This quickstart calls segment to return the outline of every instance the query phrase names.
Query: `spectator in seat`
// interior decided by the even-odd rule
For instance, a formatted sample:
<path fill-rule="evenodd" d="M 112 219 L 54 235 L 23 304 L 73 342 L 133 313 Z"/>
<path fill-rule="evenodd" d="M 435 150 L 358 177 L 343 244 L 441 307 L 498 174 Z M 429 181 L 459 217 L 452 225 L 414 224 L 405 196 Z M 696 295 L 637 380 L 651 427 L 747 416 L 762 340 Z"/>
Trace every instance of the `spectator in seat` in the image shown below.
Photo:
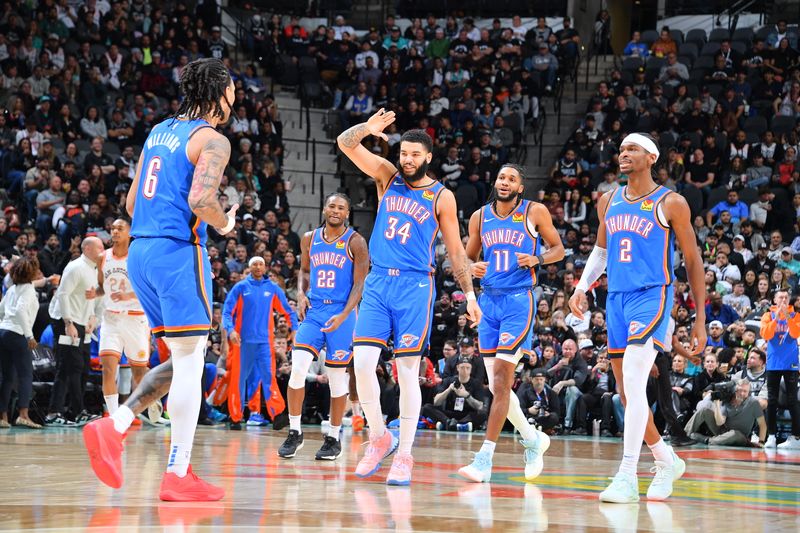
<path fill-rule="evenodd" d="M 734 190 L 730 190 L 727 194 L 727 199 L 718 203 L 709 210 L 706 216 L 708 225 L 712 226 L 719 216 L 722 211 L 726 211 L 730 213 L 732 222 L 736 224 L 749 217 L 749 210 L 747 205 L 739 199 L 738 192 Z"/>
<path fill-rule="evenodd" d="M 717 320 L 721 322 L 724 327 L 736 321 L 739 317 L 737 312 L 730 306 L 722 303 L 722 295 L 718 292 L 713 292 L 709 294 L 709 302 L 706 306 L 706 322 L 710 323 Z"/>
<path fill-rule="evenodd" d="M 530 377 L 525 378 L 517 393 L 521 407 L 526 414 L 529 422 L 538 425 L 542 430 L 550 435 L 554 434 L 554 428 L 558 425 L 561 406 L 559 397 L 547 383 L 547 372 L 541 368 L 536 368 L 531 371 Z"/>
<path fill-rule="evenodd" d="M 758 348 L 752 348 L 747 356 L 746 367 L 733 375 L 732 378 L 735 382 L 744 378 L 750 382 L 750 394 L 758 400 L 762 410 L 766 411 L 768 405 L 768 401 L 766 381 L 767 377 L 766 370 L 766 353 Z"/>
<path fill-rule="evenodd" d="M 623 51 L 623 55 L 633 57 L 637 57 L 646 58 L 650 53 L 646 44 L 641 41 L 641 33 L 638 31 L 634 31 L 630 42 L 626 46 Z"/>
<path fill-rule="evenodd" d="M 762 410 L 758 401 L 750 395 L 750 382 L 746 379 L 737 380 L 733 398 L 724 402 L 720 399 L 710 400 L 710 392 L 705 393 L 706 397 L 698 406 L 697 410 L 687 424 L 685 429 L 694 440 L 713 446 L 749 446 L 752 428 L 757 423 L 759 428 L 758 437 L 759 446 L 763 446 L 766 440 L 767 426 Z M 704 425 L 708 433 L 701 433 Z"/>
<path fill-rule="evenodd" d="M 666 57 L 672 54 L 677 54 L 677 43 L 671 36 L 669 27 L 665 26 L 661 29 L 658 39 L 652 44 L 651 49 L 652 54 L 657 57 Z"/>
<path fill-rule="evenodd" d="M 689 79 L 689 72 L 686 66 L 679 62 L 675 52 L 670 52 L 667 56 L 667 63 L 661 67 L 657 81 L 663 85 L 669 85 L 676 87 Z"/>
<path fill-rule="evenodd" d="M 540 87 L 543 87 L 545 92 L 550 92 L 555 83 L 557 71 L 559 67 L 559 62 L 555 55 L 551 53 L 546 43 L 540 43 L 538 47 L 538 54 L 534 55 L 530 60 L 530 70 L 538 74 L 533 79 L 538 82 Z"/>
<path fill-rule="evenodd" d="M 464 431 L 470 432 L 481 427 L 487 421 L 487 404 L 482 383 L 472 377 L 473 358 L 462 357 L 458 360 L 457 375 L 444 380 L 439 387 L 432 404 L 422 405 L 421 415 L 435 421 L 437 430 Z"/>
<path fill-rule="evenodd" d="M 601 432 L 599 436 L 608 437 L 613 436 L 611 429 L 613 409 L 612 397 L 616 389 L 616 384 L 609 360 L 607 351 L 603 351 L 598 355 L 596 364 L 591 369 L 584 386 L 588 392 L 582 394 L 577 403 L 575 421 L 576 426 L 572 433 L 576 435 L 589 435 L 588 417 L 599 405 L 601 409 Z"/>
<path fill-rule="evenodd" d="M 577 356 L 577 343 L 571 339 L 567 339 L 562 344 L 562 351 L 561 355 L 551 360 L 546 369 L 553 391 L 565 400 L 565 430 L 572 430 L 576 406 L 581 394 L 580 390 L 588 376 L 588 366 L 583 358 Z"/>
<path fill-rule="evenodd" d="M 748 296 L 744 294 L 744 281 L 734 281 L 732 293 L 728 294 L 723 297 L 723 304 L 729 305 L 736 310 L 740 317 L 745 318 L 750 312 L 753 306 Z"/>
<path fill-rule="evenodd" d="M 715 180 L 716 176 L 713 168 L 705 163 L 704 154 L 703 150 L 697 148 L 693 153 L 692 158 L 686 167 L 686 173 L 684 177 L 686 184 L 697 188 L 701 190 L 706 198 Z"/>
<path fill-rule="evenodd" d="M 719 360 L 716 353 L 706 353 L 703 359 L 703 369 L 694 379 L 693 389 L 696 400 L 702 399 L 703 392 L 711 383 L 719 383 L 727 380 L 726 376 L 719 370 Z"/>
<path fill-rule="evenodd" d="M 710 321 L 708 328 L 708 337 L 706 346 L 709 346 L 715 348 L 725 348 L 725 343 L 723 337 L 724 329 L 722 322 L 718 320 Z"/>

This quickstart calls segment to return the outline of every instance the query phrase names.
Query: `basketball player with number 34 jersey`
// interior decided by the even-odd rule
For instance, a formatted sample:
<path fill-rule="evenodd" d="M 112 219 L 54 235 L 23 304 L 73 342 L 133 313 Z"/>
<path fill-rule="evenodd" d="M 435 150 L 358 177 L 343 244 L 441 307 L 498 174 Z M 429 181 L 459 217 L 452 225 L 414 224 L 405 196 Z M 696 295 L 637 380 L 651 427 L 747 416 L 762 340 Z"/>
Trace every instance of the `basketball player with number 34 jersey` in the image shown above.
<path fill-rule="evenodd" d="M 530 351 L 536 304 L 533 291 L 536 281 L 536 267 L 559 261 L 564 257 L 564 248 L 547 209 L 541 204 L 522 199 L 524 177 L 522 167 L 510 163 L 501 167 L 494 185 L 494 201 L 474 213 L 470 219 L 466 252 L 471 260 L 477 261 L 482 251 L 483 261 L 473 263 L 472 274 L 481 280 L 482 292 L 479 302 L 484 315 L 478 329 L 480 352 L 484 362 L 490 389 L 494 398 L 489 415 L 484 443 L 471 464 L 460 469 L 459 474 L 473 482 L 489 482 L 492 471 L 492 461 L 496 442 L 507 418 L 520 433 L 525 450 L 525 476 L 527 480 L 536 479 L 543 467 L 543 456 L 549 447 L 549 437 L 530 425 L 512 388 L 516 368 L 524 353 Z M 546 251 L 540 244 L 540 237 L 547 244 Z"/>
<path fill-rule="evenodd" d="M 581 278 L 570 301 L 571 310 L 577 314 L 585 307 L 586 293 L 607 266 L 608 274 L 607 324 L 609 354 L 625 408 L 624 454 L 620 468 L 609 487 L 599 495 L 601 501 L 615 503 L 639 502 L 637 467 L 643 438 L 655 458 L 655 475 L 647 492 L 648 500 L 663 500 L 671 495 L 674 481 L 684 475 L 685 463 L 662 439 L 653 421 L 646 394 L 647 381 L 658 350 L 664 351 L 667 344 L 668 316 L 673 303 L 672 290 L 674 243 L 676 237 L 684 255 L 688 279 L 694 301 L 705 302 L 704 270 L 697 246 L 688 205 L 683 197 L 655 183 L 652 176 L 652 167 L 659 158 L 659 149 L 652 137 L 646 134 L 633 133 L 625 137 L 620 145 L 619 170 L 629 176 L 628 184 L 603 195 L 598 203 L 599 226 L 596 245 L 588 259 Z M 706 341 L 704 308 L 698 306 L 692 333 L 692 354 L 702 353 Z"/>
<path fill-rule="evenodd" d="M 387 479 L 389 485 L 410 485 L 413 462 L 411 451 L 421 408 L 421 393 L 418 379 L 421 356 L 428 346 L 435 293 L 433 274 L 435 267 L 434 243 L 440 230 L 457 280 L 468 299 L 467 315 L 477 324 L 481 315 L 473 289 L 469 262 L 461 242 L 454 194 L 425 174 L 432 157 L 432 139 L 422 130 L 410 130 L 401 135 L 399 167 L 367 150 L 360 142 L 369 134 L 387 139 L 383 130 L 396 120 L 394 113 L 381 109 L 366 121 L 343 132 L 337 140 L 342 152 L 364 172 L 375 180 L 379 199 L 379 208 L 370 241 L 371 271 L 367 279 L 356 325 L 354 344 L 354 363 L 359 398 L 370 428 L 370 445 L 355 471 L 358 477 L 369 477 L 379 470 L 382 460 L 399 448 Z M 393 336 L 400 393 L 400 442 L 386 430 L 380 408 L 379 387 L 375 370 L 389 336 Z"/>
<path fill-rule="evenodd" d="M 201 385 L 206 345 L 211 322 L 211 281 L 210 264 L 205 248 L 207 225 L 213 225 L 221 236 L 229 233 L 235 225 L 236 204 L 226 214 L 218 199 L 218 188 L 230 157 L 230 141 L 214 129 L 226 124 L 230 118 L 235 89 L 229 72 L 222 61 L 215 59 L 199 59 L 188 64 L 181 73 L 180 87 L 184 97 L 176 114 L 153 127 L 144 144 L 133 183 L 126 200 L 126 209 L 132 216 L 131 235 L 135 237 L 128 255 L 128 271 L 135 292 L 144 310 L 154 335 L 163 339 L 170 352 L 171 367 L 165 372 L 171 379 L 168 391 L 171 423 L 171 440 L 167 466 L 158 495 L 164 501 L 214 501 L 224 497 L 224 490 L 202 480 L 192 472 L 190 462 L 201 399 L 198 390 Z M 112 417 L 85 426 L 84 438 L 95 474 L 107 485 L 117 488 L 122 484 L 122 437 L 134 418 L 129 399 Z M 147 395 L 152 397 L 167 392 L 150 390 Z M 157 386 L 162 387 L 165 380 L 159 378 Z"/>

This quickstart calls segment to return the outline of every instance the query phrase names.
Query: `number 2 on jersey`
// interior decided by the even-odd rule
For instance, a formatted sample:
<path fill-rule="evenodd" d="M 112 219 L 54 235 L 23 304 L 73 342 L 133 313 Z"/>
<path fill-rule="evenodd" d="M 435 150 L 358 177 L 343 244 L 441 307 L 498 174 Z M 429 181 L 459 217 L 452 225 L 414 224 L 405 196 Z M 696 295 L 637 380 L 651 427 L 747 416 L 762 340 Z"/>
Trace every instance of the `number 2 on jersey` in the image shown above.
<path fill-rule="evenodd" d="M 624 238 L 620 240 L 620 248 L 619 262 L 631 262 L 631 252 L 632 242 L 629 238 Z"/>
<path fill-rule="evenodd" d="M 332 270 L 321 270 L 318 272 L 317 283 L 317 288 L 327 288 L 331 289 L 335 288 L 335 282 L 336 272 Z"/>
<path fill-rule="evenodd" d="M 388 221 L 389 227 L 385 230 L 384 235 L 387 239 L 394 239 L 396 235 L 399 235 L 401 244 L 405 245 L 410 236 L 410 232 L 411 222 L 407 222 L 398 228 L 397 227 L 399 220 L 398 218 L 389 216 Z"/>
<path fill-rule="evenodd" d="M 162 167 L 161 158 L 155 155 L 149 162 L 146 171 L 142 191 L 143 196 L 147 199 L 151 199 L 155 196 L 158 179 L 158 174 Z"/>

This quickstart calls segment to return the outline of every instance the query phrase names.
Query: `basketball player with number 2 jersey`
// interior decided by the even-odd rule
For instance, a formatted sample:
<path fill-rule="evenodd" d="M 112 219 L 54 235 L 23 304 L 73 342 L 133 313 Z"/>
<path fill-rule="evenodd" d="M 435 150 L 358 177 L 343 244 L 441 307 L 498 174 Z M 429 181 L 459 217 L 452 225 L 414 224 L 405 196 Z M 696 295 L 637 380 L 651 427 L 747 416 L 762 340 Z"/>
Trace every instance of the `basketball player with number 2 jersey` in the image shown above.
<path fill-rule="evenodd" d="M 150 331 L 144 312 L 133 289 L 128 275 L 127 260 L 130 238 L 130 224 L 122 218 L 113 221 L 111 232 L 113 246 L 105 251 L 98 268 L 98 281 L 103 293 L 103 313 L 99 344 L 99 354 L 103 370 L 103 393 L 109 415 L 113 415 L 118 408 L 118 398 L 116 378 L 120 359 L 124 353 L 132 369 L 132 389 L 136 388 L 147 370 L 149 357 Z"/>
<path fill-rule="evenodd" d="M 684 474 L 685 464 L 663 440 L 654 424 L 646 393 L 647 381 L 658 351 L 664 351 L 668 341 L 668 316 L 673 303 L 672 289 L 674 244 L 676 237 L 684 256 L 688 278 L 694 301 L 705 302 L 704 270 L 696 243 L 689 207 L 683 197 L 655 183 L 651 170 L 659 156 L 659 149 L 652 137 L 646 134 L 633 133 L 625 137 L 620 146 L 619 170 L 629 176 L 628 184 L 603 195 L 598 203 L 599 228 L 596 243 L 570 302 L 573 313 L 579 314 L 586 301 L 586 293 L 607 267 L 608 275 L 607 323 L 609 354 L 625 408 L 625 424 L 623 460 L 610 486 L 600 494 L 600 501 L 615 503 L 639 502 L 637 467 L 643 438 L 655 458 L 655 475 L 647 492 L 648 500 L 664 500 L 672 494 L 674 482 Z M 694 354 L 702 353 L 706 341 L 704 308 L 698 306 L 692 333 Z"/>
<path fill-rule="evenodd" d="M 379 207 L 369 246 L 372 269 L 367 278 L 354 334 L 354 365 L 359 398 L 370 429 L 370 445 L 355 471 L 358 477 L 369 477 L 379 470 L 383 459 L 398 449 L 387 479 L 388 485 L 410 485 L 413 464 L 411 451 L 421 409 L 421 393 L 418 379 L 421 356 L 428 346 L 435 293 L 434 281 L 435 261 L 434 244 L 440 230 L 457 280 L 467 297 L 467 315 L 478 324 L 481 314 L 473 289 L 470 265 L 461 241 L 454 194 L 425 174 L 432 158 L 432 139 L 422 130 L 409 130 L 402 135 L 400 142 L 399 169 L 392 163 L 366 149 L 361 142 L 368 134 L 388 139 L 383 130 L 395 121 L 395 114 L 381 109 L 364 122 L 347 130 L 336 139 L 340 149 L 363 172 L 375 180 L 379 199 Z M 380 393 L 375 368 L 390 336 L 393 337 L 400 393 L 400 443 L 385 427 L 380 405 Z"/>
<path fill-rule="evenodd" d="M 211 279 L 210 264 L 205 248 L 208 224 L 225 236 L 235 225 L 236 204 L 226 213 L 218 199 L 218 188 L 231 154 L 230 141 L 214 129 L 226 124 L 230 118 L 235 90 L 229 71 L 221 60 L 199 59 L 188 64 L 182 72 L 180 83 L 183 99 L 176 114 L 153 127 L 145 142 L 133 183 L 126 200 L 126 209 L 132 216 L 131 235 L 135 238 L 130 247 L 128 262 L 129 276 L 154 335 L 163 339 L 169 350 L 173 376 L 169 388 L 171 439 L 166 470 L 160 487 L 159 498 L 166 501 L 214 501 L 224 497 L 224 490 L 202 480 L 192 472 L 190 462 L 201 399 L 198 390 L 201 386 L 207 338 L 211 323 Z M 122 436 L 133 420 L 135 414 L 126 403 L 112 416 L 85 427 L 84 438 L 95 474 L 107 485 L 117 488 L 122 484 Z"/>
<path fill-rule="evenodd" d="M 534 480 L 542 471 L 544 454 L 549 447 L 550 437 L 530 425 L 512 388 L 517 366 L 524 353 L 530 352 L 536 304 L 533 290 L 536 283 L 536 269 L 541 265 L 560 261 L 564 256 L 564 248 L 547 209 L 543 205 L 522 199 L 524 176 L 522 167 L 506 163 L 500 169 L 494 185 L 494 201 L 471 215 L 466 253 L 473 262 L 472 274 L 481 279 L 482 292 L 478 300 L 484 315 L 478 327 L 479 347 L 485 365 L 490 390 L 494 398 L 489 415 L 484 443 L 471 464 L 460 469 L 459 474 L 473 482 L 487 482 L 491 479 L 493 454 L 504 423 L 507 418 L 520 433 L 525 451 L 525 476 L 527 480 Z M 547 251 L 540 246 L 540 238 L 546 242 Z M 477 262 L 482 251 L 483 261 Z"/>

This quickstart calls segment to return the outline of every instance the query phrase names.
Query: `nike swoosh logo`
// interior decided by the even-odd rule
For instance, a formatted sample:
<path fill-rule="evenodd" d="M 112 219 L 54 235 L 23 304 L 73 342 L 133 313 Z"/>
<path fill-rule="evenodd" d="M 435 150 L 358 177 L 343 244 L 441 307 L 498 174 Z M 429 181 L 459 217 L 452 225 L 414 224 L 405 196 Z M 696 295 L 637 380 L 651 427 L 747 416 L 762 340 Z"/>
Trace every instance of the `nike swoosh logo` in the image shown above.
<path fill-rule="evenodd" d="M 618 201 L 616 202 L 612 202 L 611 205 L 614 206 L 618 205 L 622 203 L 622 201 Z"/>
<path fill-rule="evenodd" d="M 313 245 L 320 245 L 323 243 L 318 241 L 317 242 L 313 242 Z"/>
<path fill-rule="evenodd" d="M 489 219 L 485 219 L 484 222 L 489 222 L 495 220 L 494 218 L 487 218 Z"/>
<path fill-rule="evenodd" d="M 427 287 L 428 285 L 427 283 L 423 284 L 424 283 L 420 283 L 417 285 L 421 288 Z"/>
<path fill-rule="evenodd" d="M 400 180 L 401 181 L 394 181 L 394 184 L 397 185 L 404 185 L 404 181 Z"/>

